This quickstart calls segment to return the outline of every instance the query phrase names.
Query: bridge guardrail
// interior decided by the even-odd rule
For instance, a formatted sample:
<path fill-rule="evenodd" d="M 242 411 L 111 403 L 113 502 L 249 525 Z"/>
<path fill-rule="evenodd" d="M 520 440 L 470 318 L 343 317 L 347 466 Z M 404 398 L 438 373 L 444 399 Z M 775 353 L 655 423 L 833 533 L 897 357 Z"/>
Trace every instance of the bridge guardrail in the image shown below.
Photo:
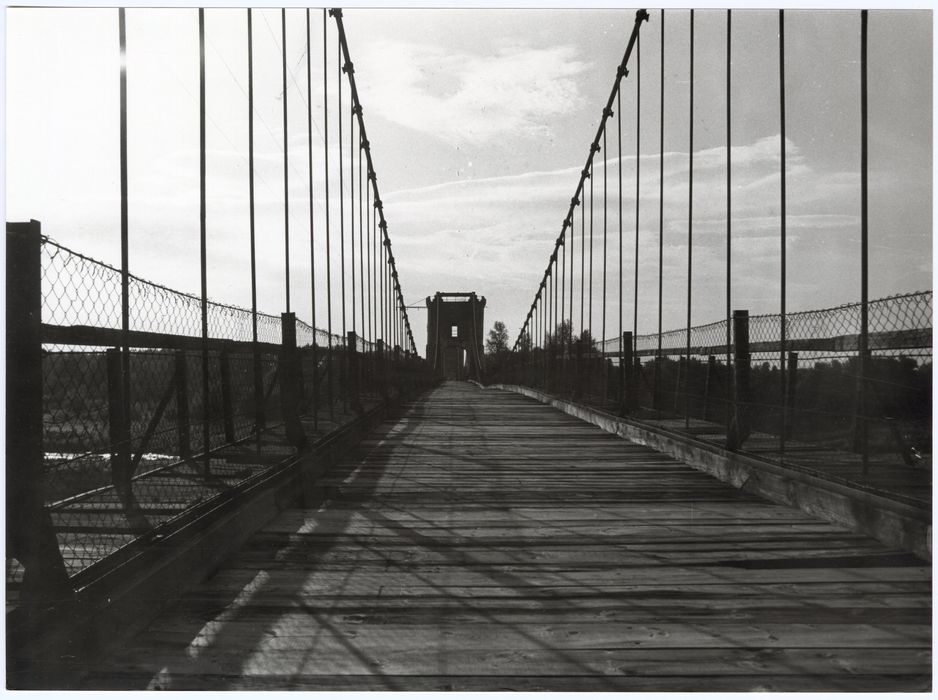
<path fill-rule="evenodd" d="M 781 442 L 777 450 L 793 461 L 800 457 L 791 450 L 793 441 L 845 452 L 860 452 L 862 434 L 867 436 L 873 461 L 900 458 L 906 465 L 915 465 L 931 454 L 932 291 L 891 296 L 869 302 L 870 330 L 864 406 L 859 391 L 859 303 L 787 314 L 786 380 L 783 388 L 780 371 L 781 315 L 750 316 L 737 310 L 734 323 L 749 349 L 743 357 L 739 340 L 726 344 L 726 321 L 691 327 L 689 357 L 686 328 L 675 330 L 656 334 L 593 341 L 590 337 L 572 338 L 568 321 L 553 330 L 543 347 L 527 348 L 497 359 L 490 356 L 486 381 L 521 384 L 625 416 L 658 421 L 699 434 L 728 435 L 735 418 L 747 422 L 750 433 L 759 433 L 759 450 L 773 449 L 774 441 Z M 738 436 L 727 439 L 727 446 L 739 449 L 747 443 Z"/>
<path fill-rule="evenodd" d="M 22 602 L 68 595 L 92 567 L 189 509 L 270 468 L 284 451 L 262 437 L 281 430 L 295 449 L 303 449 L 311 437 L 328 432 L 382 401 L 421 390 L 425 382 L 422 360 L 383 343 L 329 334 L 296 319 L 294 314 L 258 314 L 258 341 L 253 341 L 251 310 L 209 303 L 211 338 L 200 338 L 200 299 L 132 276 L 130 284 L 134 324 L 126 336 L 120 329 L 120 271 L 42 237 L 38 222 L 7 225 L 8 448 L 7 589 Z M 234 461 L 222 451 L 240 445 Z M 206 367 L 210 381 L 201 382 Z"/>

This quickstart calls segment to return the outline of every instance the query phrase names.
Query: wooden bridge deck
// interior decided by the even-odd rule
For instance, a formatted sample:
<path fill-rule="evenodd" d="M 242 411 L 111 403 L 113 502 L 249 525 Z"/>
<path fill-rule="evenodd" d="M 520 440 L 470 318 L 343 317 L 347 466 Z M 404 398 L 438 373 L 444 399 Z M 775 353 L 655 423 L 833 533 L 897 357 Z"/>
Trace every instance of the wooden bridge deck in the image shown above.
<path fill-rule="evenodd" d="M 756 499 L 647 448 L 635 446 L 528 398 L 448 382 L 348 455 L 323 481 L 320 507 L 287 511 L 257 534 L 209 580 L 188 593 L 107 664 L 88 673 L 84 687 L 194 689 L 577 690 L 661 691 L 772 690 L 924 691 L 931 688 L 931 565 L 795 510 Z"/>

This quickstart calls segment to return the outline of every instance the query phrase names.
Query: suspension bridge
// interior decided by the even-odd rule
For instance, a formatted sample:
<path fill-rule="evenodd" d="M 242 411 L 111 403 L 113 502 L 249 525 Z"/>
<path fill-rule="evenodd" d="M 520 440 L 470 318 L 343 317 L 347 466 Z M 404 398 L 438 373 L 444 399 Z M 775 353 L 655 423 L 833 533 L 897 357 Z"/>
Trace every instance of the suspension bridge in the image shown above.
<path fill-rule="evenodd" d="M 245 9 L 250 309 L 209 299 L 207 149 L 206 10 L 198 15 L 200 294 L 187 293 L 132 273 L 128 151 L 128 11 L 113 10 L 119 49 L 113 73 L 120 86 L 120 257 L 105 262 L 54 239 L 38 220 L 7 223 L 7 680 L 9 688 L 474 691 L 926 691 L 931 689 L 931 290 L 870 299 L 867 34 L 878 13 L 859 11 L 859 216 L 857 302 L 823 308 L 788 308 L 786 182 L 797 177 L 786 161 L 786 11 L 777 12 L 779 110 L 777 307 L 766 314 L 735 306 L 732 266 L 747 263 L 732 227 L 733 161 L 731 108 L 746 110 L 743 98 L 731 99 L 733 12 L 725 11 L 726 144 L 725 312 L 716 318 L 695 317 L 694 165 L 695 11 L 636 12 L 592 139 L 557 236 L 544 234 L 548 262 L 513 345 L 485 340 L 486 291 L 441 291 L 426 299 L 426 348 L 418 348 L 405 302 L 350 48 L 354 35 L 339 9 L 290 11 L 305 36 L 301 64 L 287 63 L 288 11 L 280 11 L 280 99 L 282 103 L 283 311 L 274 315 L 258 309 L 258 288 L 268 282 L 256 259 L 270 232 L 256 226 L 255 118 L 273 135 L 254 103 L 257 10 Z M 689 21 L 687 216 L 685 327 L 664 329 L 665 25 L 678 13 Z M 651 148 L 639 140 L 642 41 L 660 40 L 660 74 L 644 73 L 660 97 L 658 257 L 654 290 L 639 284 L 641 203 L 635 173 L 633 269 L 625 260 L 623 92 L 635 88 L 635 169 Z M 290 112 L 305 119 L 306 159 L 290 161 Z M 297 174 L 308 187 L 305 227 L 288 213 Z M 657 332 L 639 333 L 639 300 L 656 296 Z M 626 327 L 626 286 L 632 286 L 633 327 Z M 310 302 L 308 310 L 295 303 L 298 277 Z"/>

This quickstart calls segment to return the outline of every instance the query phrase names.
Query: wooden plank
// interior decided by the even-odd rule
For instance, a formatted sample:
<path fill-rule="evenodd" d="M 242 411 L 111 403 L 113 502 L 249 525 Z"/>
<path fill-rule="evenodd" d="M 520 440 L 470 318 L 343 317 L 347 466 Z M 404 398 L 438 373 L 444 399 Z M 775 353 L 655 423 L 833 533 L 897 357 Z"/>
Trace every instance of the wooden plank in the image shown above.
<path fill-rule="evenodd" d="M 121 653 L 86 677 L 86 688 L 426 690 L 571 690 L 666 691 L 727 690 L 878 691 L 926 690 L 931 687 L 931 567 L 916 557 L 788 508 L 739 492 L 670 458 L 626 442 L 521 397 L 449 382 L 337 463 L 320 482 L 321 501 L 314 508 L 289 510 L 248 541 L 212 578 L 190 591 Z"/>
<path fill-rule="evenodd" d="M 854 687 L 863 688 L 865 692 L 928 692 L 931 688 L 931 676 L 854 674 L 846 684 L 842 675 L 795 676 L 758 674 L 719 677 L 696 675 L 684 675 L 668 677 L 603 676 L 510 676 L 482 677 L 474 675 L 412 675 L 402 678 L 373 673 L 344 675 L 273 673 L 260 677 L 218 673 L 204 674 L 174 674 L 169 670 L 156 673 L 117 670 L 113 673 L 96 679 L 95 687 L 118 690 L 125 689 L 176 690 L 293 691 L 297 690 L 338 691 L 482 692 L 486 691 L 507 692 L 701 692 L 806 692 Z"/>

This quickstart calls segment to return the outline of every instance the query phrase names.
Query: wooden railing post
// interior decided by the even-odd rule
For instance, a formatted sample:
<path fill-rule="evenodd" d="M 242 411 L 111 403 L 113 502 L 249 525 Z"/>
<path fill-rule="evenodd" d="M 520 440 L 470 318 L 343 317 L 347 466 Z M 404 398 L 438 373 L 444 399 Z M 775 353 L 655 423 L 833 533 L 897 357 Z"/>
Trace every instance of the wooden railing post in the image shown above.
<path fill-rule="evenodd" d="M 749 407 L 750 401 L 750 382 L 749 318 L 747 310 L 734 310 L 733 315 L 734 362 L 733 373 L 733 401 L 731 418 L 727 436 L 727 449 L 734 451 L 740 449 L 750 434 Z"/>
<path fill-rule="evenodd" d="M 619 400 L 620 412 L 623 416 L 629 414 L 633 405 L 633 393 L 634 359 L 633 336 L 632 331 L 624 331 L 621 339 L 622 347 L 622 351 L 620 354 L 620 363 Z"/>
<path fill-rule="evenodd" d="M 219 354 L 219 358 L 221 389 L 223 420 L 225 439 L 228 443 L 234 442 L 235 438 L 231 379 L 230 356 L 227 349 L 223 349 Z"/>
<path fill-rule="evenodd" d="M 356 414 L 361 414 L 363 410 L 360 398 L 360 355 L 358 351 L 358 337 L 356 331 L 347 331 L 347 347 L 349 370 L 349 391 L 352 409 Z"/>
<path fill-rule="evenodd" d="M 254 429 L 257 433 L 266 428 L 265 394 L 264 389 L 262 355 L 258 348 L 254 346 L 252 353 L 253 386 L 254 408 Z"/>
<path fill-rule="evenodd" d="M 290 444 L 298 450 L 304 448 L 306 444 L 306 439 L 302 424 L 299 417 L 300 411 L 300 385 L 299 360 L 296 341 L 296 318 L 294 312 L 284 312 L 281 316 L 282 333 L 280 384 L 281 404 L 287 439 Z"/>
<path fill-rule="evenodd" d="M 797 352 L 788 352 L 788 358 L 786 376 L 786 403 L 783 418 L 783 429 L 786 439 L 790 439 L 794 433 L 793 424 L 793 415 L 795 408 L 797 396 L 797 381 L 798 361 L 799 357 Z"/>
<path fill-rule="evenodd" d="M 6 551 L 8 559 L 15 558 L 25 568 L 20 594 L 20 604 L 27 607 L 46 605 L 72 592 L 48 511 L 45 507 L 43 488 L 43 380 L 41 334 L 41 232 L 39 221 L 31 221 L 24 224 L 7 224 L 6 277 Z"/>
<path fill-rule="evenodd" d="M 191 435 L 189 401 L 188 374 L 187 357 L 184 350 L 175 350 L 175 365 L 174 372 L 176 391 L 176 414 L 178 447 L 181 458 L 187 458 L 191 457 Z"/>
<path fill-rule="evenodd" d="M 376 379 L 381 397 L 386 402 L 388 399 L 388 373 L 385 355 L 386 355 L 384 342 L 381 338 L 376 341 Z"/>
<path fill-rule="evenodd" d="M 870 418 L 869 383 L 869 377 L 871 358 L 869 350 L 864 351 L 861 347 L 858 351 L 856 367 L 857 367 L 857 378 L 853 416 L 853 451 L 861 455 L 864 475 L 868 472 L 869 462 L 869 432 L 871 424 Z"/>
<path fill-rule="evenodd" d="M 130 471 L 131 459 L 129 433 L 129 418 L 124 411 L 125 403 L 123 395 L 122 362 L 122 348 L 107 348 L 106 357 L 109 433 L 109 441 L 111 445 L 110 461 L 112 482 L 126 508 L 130 508 L 131 492 L 131 475 Z"/>
<path fill-rule="evenodd" d="M 685 391 L 684 395 L 686 395 L 686 388 L 688 372 L 687 365 L 687 361 L 685 357 L 681 356 L 678 361 L 674 387 L 674 403 L 673 410 L 675 415 L 679 415 L 681 410 L 682 382 L 685 384 Z"/>
<path fill-rule="evenodd" d="M 703 400 L 702 420 L 706 421 L 710 421 L 711 395 L 716 375 L 716 359 L 714 355 L 709 355 L 708 358 L 704 385 Z"/>
<path fill-rule="evenodd" d="M 318 416 L 320 405 L 319 383 L 320 379 L 319 370 L 319 359 L 318 344 L 316 340 L 316 330 L 314 330 L 313 342 L 310 349 L 310 356 L 312 371 L 312 375 L 311 379 L 312 385 L 311 389 L 312 395 L 310 403 L 313 421 L 314 432 L 318 432 Z"/>

